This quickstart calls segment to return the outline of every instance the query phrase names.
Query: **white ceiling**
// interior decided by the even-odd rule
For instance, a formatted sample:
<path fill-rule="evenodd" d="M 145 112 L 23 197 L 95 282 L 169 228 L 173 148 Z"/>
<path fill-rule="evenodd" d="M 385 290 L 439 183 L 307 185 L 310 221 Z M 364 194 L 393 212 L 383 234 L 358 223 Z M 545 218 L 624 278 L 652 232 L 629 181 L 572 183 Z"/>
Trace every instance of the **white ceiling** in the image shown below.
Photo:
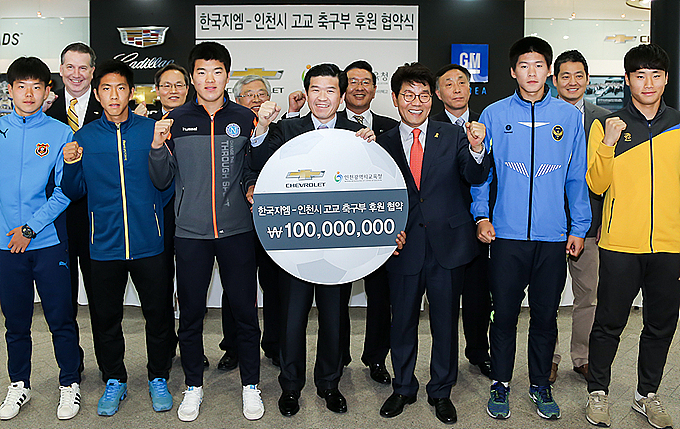
<path fill-rule="evenodd" d="M 595 19 L 599 20 L 622 19 L 621 15 L 625 14 L 625 20 L 650 20 L 650 11 L 634 8 L 626 5 L 625 0 L 526 0 L 525 5 L 525 14 L 526 18 L 544 18 L 567 19 L 575 12 L 575 19 Z"/>

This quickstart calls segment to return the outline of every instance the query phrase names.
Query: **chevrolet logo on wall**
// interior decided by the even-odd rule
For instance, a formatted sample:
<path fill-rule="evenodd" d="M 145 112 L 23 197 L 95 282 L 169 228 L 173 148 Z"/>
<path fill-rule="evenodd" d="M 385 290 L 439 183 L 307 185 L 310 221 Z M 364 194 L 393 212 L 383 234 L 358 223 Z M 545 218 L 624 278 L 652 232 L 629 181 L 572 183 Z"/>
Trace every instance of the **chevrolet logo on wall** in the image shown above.
<path fill-rule="evenodd" d="M 266 79 L 273 80 L 281 79 L 284 70 L 274 71 L 268 71 L 263 68 L 247 68 L 242 71 L 232 71 L 231 76 L 233 78 L 240 78 L 249 75 L 254 75 L 259 76 Z"/>
<path fill-rule="evenodd" d="M 310 180 L 313 178 L 318 178 L 324 176 L 325 171 L 313 171 L 309 169 L 299 170 L 296 172 L 288 172 L 286 178 L 296 178 L 299 180 Z"/>
<path fill-rule="evenodd" d="M 119 27 L 117 28 L 120 34 L 121 42 L 125 45 L 142 48 L 160 45 L 164 43 L 165 35 L 169 27 L 148 26 L 146 27 Z"/>
<path fill-rule="evenodd" d="M 633 41 L 638 37 L 636 36 L 629 36 L 622 34 L 616 34 L 618 35 L 610 36 L 606 36 L 604 40 L 605 41 L 612 41 L 617 44 L 624 44 L 629 41 Z"/>

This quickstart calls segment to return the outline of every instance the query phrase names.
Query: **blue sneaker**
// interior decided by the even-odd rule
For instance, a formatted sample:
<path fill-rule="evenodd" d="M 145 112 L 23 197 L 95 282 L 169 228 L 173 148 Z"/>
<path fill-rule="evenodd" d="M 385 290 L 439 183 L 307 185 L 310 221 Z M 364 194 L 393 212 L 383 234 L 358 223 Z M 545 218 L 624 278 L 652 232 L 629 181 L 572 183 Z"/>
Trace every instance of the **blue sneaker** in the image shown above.
<path fill-rule="evenodd" d="M 490 398 L 487 404 L 487 413 L 492 417 L 496 419 L 506 419 L 510 417 L 509 401 L 508 398 L 510 387 L 500 382 L 495 382 L 490 389 Z"/>
<path fill-rule="evenodd" d="M 173 406 L 173 398 L 168 390 L 166 378 L 156 378 L 148 382 L 149 388 L 149 393 L 151 397 L 154 411 L 159 412 L 171 410 Z"/>
<path fill-rule="evenodd" d="M 98 403 L 97 414 L 104 416 L 110 416 L 115 414 L 118 410 L 120 401 L 124 400 L 127 395 L 127 383 L 121 383 L 116 379 L 108 379 L 105 391 Z"/>
<path fill-rule="evenodd" d="M 537 405 L 537 414 L 546 419 L 554 420 L 559 419 L 561 415 L 559 407 L 553 399 L 550 386 L 536 386 L 532 385 L 529 392 L 532 400 Z"/>

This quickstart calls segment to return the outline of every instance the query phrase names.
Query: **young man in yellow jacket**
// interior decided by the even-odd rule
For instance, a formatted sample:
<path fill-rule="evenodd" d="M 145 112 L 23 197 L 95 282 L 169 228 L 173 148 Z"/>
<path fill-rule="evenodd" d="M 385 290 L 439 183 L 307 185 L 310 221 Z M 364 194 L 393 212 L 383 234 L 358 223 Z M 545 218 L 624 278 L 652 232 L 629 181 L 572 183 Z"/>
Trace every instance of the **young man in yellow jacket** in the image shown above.
<path fill-rule="evenodd" d="M 625 108 L 593 122 L 589 139 L 589 166 L 586 177 L 590 189 L 597 194 L 605 194 L 600 249 L 600 265 L 597 308 L 590 338 L 588 398 L 585 418 L 594 425 L 608 427 L 611 423 L 607 398 L 613 360 L 634 299 L 641 288 L 644 297 L 643 328 L 639 341 L 638 382 L 632 408 L 647 417 L 651 425 L 658 428 L 671 427 L 673 422 L 656 395 L 661 379 L 668 352 L 677 324 L 680 307 L 680 237 L 677 233 L 680 229 L 680 112 L 666 106 L 661 98 L 668 80 L 669 59 L 665 51 L 655 44 L 633 47 L 624 57 L 625 79 L 630 88 L 632 99 Z"/>

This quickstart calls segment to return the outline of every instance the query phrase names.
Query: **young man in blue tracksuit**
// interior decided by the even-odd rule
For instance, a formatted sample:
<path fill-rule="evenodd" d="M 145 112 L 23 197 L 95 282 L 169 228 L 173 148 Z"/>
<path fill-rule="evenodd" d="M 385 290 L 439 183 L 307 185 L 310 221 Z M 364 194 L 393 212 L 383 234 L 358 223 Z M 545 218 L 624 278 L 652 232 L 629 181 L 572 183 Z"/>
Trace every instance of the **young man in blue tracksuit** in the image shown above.
<path fill-rule="evenodd" d="M 545 82 L 550 72 L 552 49 L 548 43 L 536 37 L 526 37 L 516 42 L 509 51 L 511 74 L 519 86 L 514 94 L 487 107 L 480 116 L 480 122 L 487 126 L 488 148 L 493 157 L 495 167 L 484 184 L 470 189 L 473 196 L 472 212 L 478 224 L 477 235 L 482 242 L 490 243 L 490 287 L 493 309 L 490 336 L 492 386 L 486 412 L 494 418 L 503 419 L 510 417 L 508 397 L 515 355 L 518 317 L 527 284 L 531 311 L 528 346 L 530 394 L 540 416 L 547 419 L 560 418 L 560 411 L 552 396 L 549 379 L 557 331 L 556 316 L 566 278 L 566 254 L 577 256 L 583 248 L 584 237 L 590 226 L 591 218 L 587 185 L 585 181 L 586 163 L 585 137 L 580 112 L 567 102 L 552 98 Z"/>
<path fill-rule="evenodd" d="M 11 381 L 6 398 L 0 406 L 0 419 L 7 420 L 17 415 L 22 405 L 30 400 L 31 345 L 31 325 L 34 306 L 34 281 L 42 302 L 42 308 L 52 336 L 55 355 L 59 368 L 60 400 L 57 412 L 58 419 L 70 419 L 78 413 L 80 406 L 80 384 L 78 339 L 72 315 L 70 280 L 65 228 L 58 231 L 54 221 L 70 202 L 60 188 L 63 170 L 62 148 L 72 140 L 72 133 L 69 127 L 45 115 L 41 108 L 50 91 L 50 70 L 42 61 L 34 57 L 22 57 L 12 62 L 7 72 L 8 90 L 14 104 L 13 113 L 0 118 L 0 157 L 3 161 L 3 167 L 0 171 L 0 281 L 0 303 L 5 321 L 9 377 Z"/>
<path fill-rule="evenodd" d="M 92 262 L 92 305 L 98 320 L 98 326 L 93 334 L 101 344 L 100 365 L 106 389 L 98 404 L 98 415 L 112 415 L 117 413 L 119 402 L 127 396 L 127 375 L 123 360 L 125 347 L 121 323 L 123 315 L 123 301 L 129 273 L 137 290 L 145 320 L 148 363 L 149 390 L 154 411 L 166 411 L 172 409 L 172 398 L 167 389 L 172 349 L 174 345 L 172 327 L 174 323 L 171 296 L 163 252 L 163 195 L 152 184 L 149 175 L 147 157 L 154 130 L 154 120 L 132 114 L 128 106 L 134 91 L 132 70 L 124 63 L 112 60 L 99 65 L 95 71 L 93 86 L 97 99 L 102 105 L 105 115 L 83 127 L 74 136 L 75 142 L 67 144 L 64 150 L 64 193 L 75 200 L 87 193 L 90 227 L 90 251 Z"/>

